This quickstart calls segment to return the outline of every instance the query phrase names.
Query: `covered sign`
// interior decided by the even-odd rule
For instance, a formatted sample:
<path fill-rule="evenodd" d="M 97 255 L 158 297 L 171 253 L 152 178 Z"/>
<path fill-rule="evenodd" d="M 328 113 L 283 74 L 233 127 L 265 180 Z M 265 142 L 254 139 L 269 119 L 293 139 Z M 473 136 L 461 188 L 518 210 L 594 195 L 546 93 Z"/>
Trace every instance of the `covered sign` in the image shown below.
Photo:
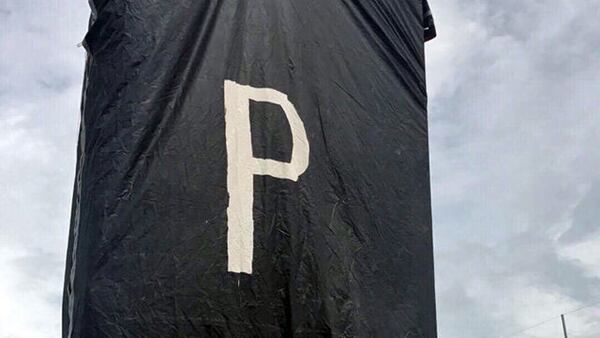
<path fill-rule="evenodd" d="M 172 0 L 150 1 L 92 0 L 92 18 L 84 43 L 88 53 L 82 104 L 82 117 L 64 293 L 63 337 L 177 337 L 210 336 L 240 337 L 321 336 L 352 337 L 436 337 L 424 54 L 424 41 L 436 35 L 426 0 Z"/>

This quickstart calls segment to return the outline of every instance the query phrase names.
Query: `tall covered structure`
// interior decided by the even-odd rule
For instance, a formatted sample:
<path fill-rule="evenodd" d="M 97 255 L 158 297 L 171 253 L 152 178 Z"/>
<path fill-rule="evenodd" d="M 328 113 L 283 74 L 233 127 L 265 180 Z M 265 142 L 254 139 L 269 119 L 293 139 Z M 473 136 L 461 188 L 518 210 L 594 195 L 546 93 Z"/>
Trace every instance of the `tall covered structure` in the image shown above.
<path fill-rule="evenodd" d="M 63 322 L 63 337 L 177 337 L 210 336 L 238 337 L 323 336 L 350 337 L 436 337 L 424 54 L 424 41 L 436 35 L 426 0 L 112 0 L 92 0 L 92 18 L 84 43 L 88 56 L 83 93 L 81 128 L 65 283 Z"/>

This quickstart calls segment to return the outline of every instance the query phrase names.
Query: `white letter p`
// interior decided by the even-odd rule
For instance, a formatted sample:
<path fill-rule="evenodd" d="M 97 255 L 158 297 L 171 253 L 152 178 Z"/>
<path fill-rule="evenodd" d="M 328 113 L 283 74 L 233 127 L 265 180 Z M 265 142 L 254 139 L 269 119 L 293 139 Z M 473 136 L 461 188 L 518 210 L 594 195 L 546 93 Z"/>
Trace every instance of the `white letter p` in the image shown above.
<path fill-rule="evenodd" d="M 229 205 L 227 210 L 228 224 L 227 246 L 228 252 L 228 271 L 239 273 L 252 273 L 253 248 L 253 175 L 267 175 L 283 179 L 297 181 L 300 175 L 304 173 L 308 166 L 309 160 L 309 146 L 304 125 L 292 103 L 288 99 L 286 95 L 273 89 L 265 88 L 256 88 L 249 86 L 241 85 L 229 80 L 225 80 L 224 89 L 227 159 L 227 181 L 229 197 Z M 292 135 L 292 154 L 290 163 L 253 157 L 249 106 L 250 100 L 277 104 L 281 107 L 289 123 Z"/>

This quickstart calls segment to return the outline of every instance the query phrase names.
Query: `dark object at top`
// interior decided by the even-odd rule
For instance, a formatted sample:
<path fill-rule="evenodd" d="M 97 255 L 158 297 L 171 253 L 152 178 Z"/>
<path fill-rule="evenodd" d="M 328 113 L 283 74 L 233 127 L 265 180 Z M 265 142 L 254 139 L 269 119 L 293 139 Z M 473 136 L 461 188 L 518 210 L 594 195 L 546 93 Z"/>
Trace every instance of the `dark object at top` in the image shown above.
<path fill-rule="evenodd" d="M 436 30 L 432 13 L 427 1 L 423 1 L 423 10 L 424 26 L 424 30 L 425 34 L 424 35 L 425 41 L 427 41 L 431 40 L 437 36 Z"/>
<path fill-rule="evenodd" d="M 88 54 L 83 91 L 82 112 L 64 294 L 63 337 L 436 337 L 436 332 L 424 51 L 424 37 L 432 38 L 432 22 L 421 0 L 93 0 L 91 25 L 84 41 Z"/>

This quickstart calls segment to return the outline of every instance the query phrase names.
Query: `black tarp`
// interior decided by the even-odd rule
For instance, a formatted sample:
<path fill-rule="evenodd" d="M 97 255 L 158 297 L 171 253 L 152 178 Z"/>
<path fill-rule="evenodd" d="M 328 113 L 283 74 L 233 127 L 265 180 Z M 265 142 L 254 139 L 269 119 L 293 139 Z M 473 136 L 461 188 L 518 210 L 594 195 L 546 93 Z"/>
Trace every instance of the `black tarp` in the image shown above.
<path fill-rule="evenodd" d="M 347 337 L 436 337 L 424 54 L 424 41 L 436 35 L 428 5 L 422 0 L 91 0 L 92 16 L 84 44 L 88 53 L 82 101 L 82 116 L 64 292 L 63 333 L 64 337 L 176 337 L 213 336 L 236 337 L 324 336 Z"/>

